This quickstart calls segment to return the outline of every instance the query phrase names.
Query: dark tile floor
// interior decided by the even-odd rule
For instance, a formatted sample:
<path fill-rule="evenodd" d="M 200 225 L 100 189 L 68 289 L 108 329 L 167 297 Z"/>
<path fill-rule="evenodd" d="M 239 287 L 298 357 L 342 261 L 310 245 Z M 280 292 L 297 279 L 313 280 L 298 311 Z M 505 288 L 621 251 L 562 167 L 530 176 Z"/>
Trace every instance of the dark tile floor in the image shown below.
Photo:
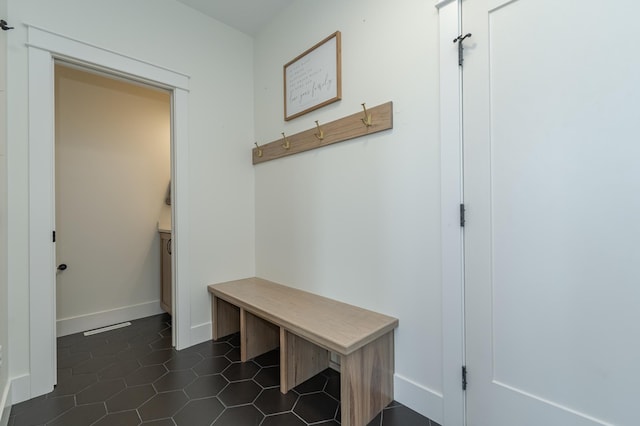
<path fill-rule="evenodd" d="M 57 426 L 127 426 L 131 425 L 180 426 L 273 426 L 338 425 L 340 417 L 339 396 L 339 373 L 329 369 L 310 379 L 285 395 L 279 392 L 279 358 L 276 350 L 245 363 L 240 363 L 238 334 L 215 342 L 209 341 L 181 351 L 171 348 L 171 328 L 169 315 L 159 315 L 131 322 L 132 326 L 87 337 L 80 333 L 58 339 L 58 384 L 52 393 L 12 406 L 8 426 L 46 425 Z M 396 402 L 392 402 L 368 426 L 438 426 L 437 424 Z"/>

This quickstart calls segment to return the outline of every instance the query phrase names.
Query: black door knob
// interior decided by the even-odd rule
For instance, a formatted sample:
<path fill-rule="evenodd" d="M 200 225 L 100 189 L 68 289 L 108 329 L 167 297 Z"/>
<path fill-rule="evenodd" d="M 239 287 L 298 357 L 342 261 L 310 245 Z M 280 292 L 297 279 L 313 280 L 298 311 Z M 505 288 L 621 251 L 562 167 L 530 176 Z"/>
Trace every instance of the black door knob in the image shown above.
<path fill-rule="evenodd" d="M 57 269 L 60 271 L 63 271 L 67 269 L 67 265 L 65 264 L 60 264 Z"/>

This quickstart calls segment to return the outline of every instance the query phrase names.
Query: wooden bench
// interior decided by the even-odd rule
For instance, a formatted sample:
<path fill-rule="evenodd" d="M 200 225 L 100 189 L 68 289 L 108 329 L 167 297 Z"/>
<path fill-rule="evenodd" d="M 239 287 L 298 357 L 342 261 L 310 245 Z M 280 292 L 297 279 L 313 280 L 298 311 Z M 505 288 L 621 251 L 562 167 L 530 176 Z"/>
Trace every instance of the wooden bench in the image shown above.
<path fill-rule="evenodd" d="M 364 426 L 393 400 L 394 348 L 394 329 L 399 324 L 397 319 L 310 293 L 278 284 L 259 278 L 250 278 L 208 286 L 208 291 L 213 294 L 212 302 L 213 340 L 239 331 L 242 363 L 271 350 L 280 347 L 280 391 L 284 393 L 329 367 L 331 352 L 338 354 L 340 359 L 341 387 L 341 425 L 346 426 Z"/>

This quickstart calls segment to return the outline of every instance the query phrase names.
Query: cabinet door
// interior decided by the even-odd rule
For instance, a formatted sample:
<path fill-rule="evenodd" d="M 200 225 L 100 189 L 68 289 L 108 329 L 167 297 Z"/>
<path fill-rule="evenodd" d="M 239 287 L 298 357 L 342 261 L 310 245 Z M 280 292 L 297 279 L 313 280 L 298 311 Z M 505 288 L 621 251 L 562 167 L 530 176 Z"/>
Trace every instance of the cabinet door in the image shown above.
<path fill-rule="evenodd" d="M 171 282 L 172 284 L 171 273 L 171 234 L 167 233 L 160 233 L 161 237 L 161 248 L 162 252 L 161 257 L 162 272 L 161 283 L 161 305 L 164 310 L 170 314 L 172 314 L 172 289 Z"/>

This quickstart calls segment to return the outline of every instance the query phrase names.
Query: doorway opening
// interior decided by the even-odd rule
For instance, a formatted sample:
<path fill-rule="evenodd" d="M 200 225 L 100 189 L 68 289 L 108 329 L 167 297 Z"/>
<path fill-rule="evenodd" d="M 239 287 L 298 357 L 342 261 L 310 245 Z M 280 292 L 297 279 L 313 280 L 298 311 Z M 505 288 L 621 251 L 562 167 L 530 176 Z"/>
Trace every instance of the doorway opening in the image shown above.
<path fill-rule="evenodd" d="M 171 240 L 171 209 L 169 185 L 171 173 L 170 145 L 171 139 L 171 94 L 168 90 L 113 77 L 61 61 L 55 61 L 55 149 L 56 309 L 57 337 L 73 334 L 171 311 L 171 276 L 170 257 L 163 256 L 160 244 Z"/>

